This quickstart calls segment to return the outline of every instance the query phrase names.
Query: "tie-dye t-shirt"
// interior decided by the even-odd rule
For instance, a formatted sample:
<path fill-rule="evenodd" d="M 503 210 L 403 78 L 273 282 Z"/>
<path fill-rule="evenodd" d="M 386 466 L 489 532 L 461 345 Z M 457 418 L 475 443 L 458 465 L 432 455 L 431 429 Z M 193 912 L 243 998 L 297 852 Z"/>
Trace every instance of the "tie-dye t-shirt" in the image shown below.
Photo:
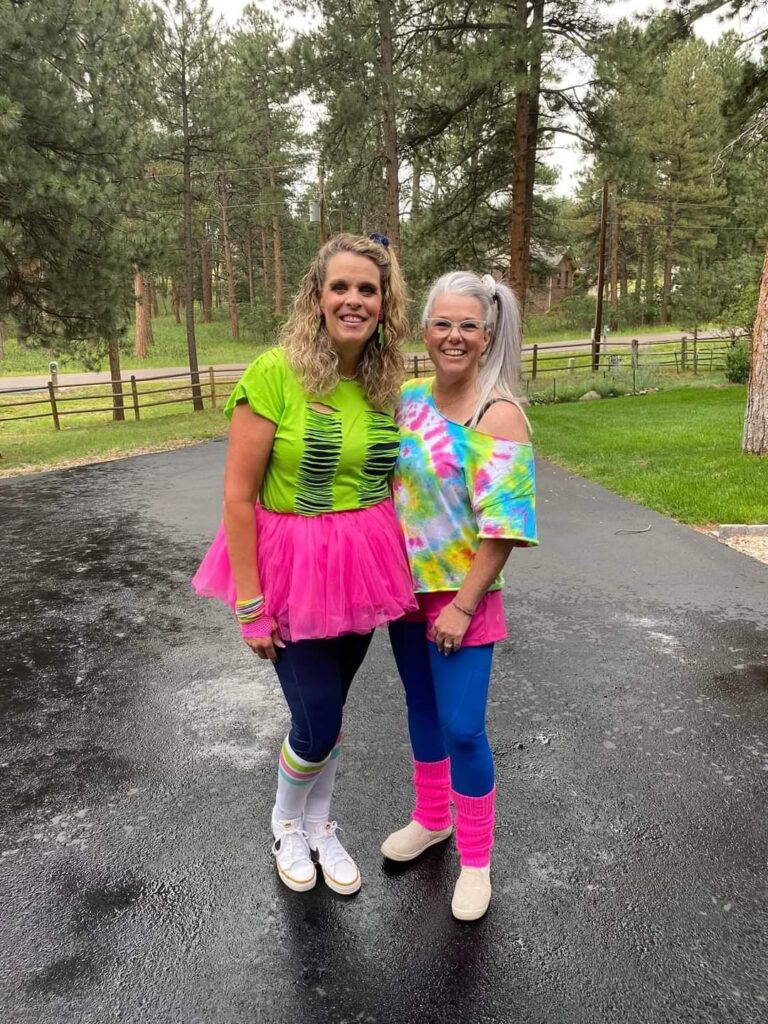
<path fill-rule="evenodd" d="M 330 394 L 315 397 L 304 390 L 297 375 L 287 362 L 284 350 L 278 347 L 269 350 L 251 364 L 236 385 L 225 407 L 228 417 L 238 403 L 247 402 L 252 411 L 277 425 L 272 451 L 266 470 L 259 497 L 262 506 L 270 511 L 310 516 L 369 507 L 389 498 L 389 482 L 399 448 L 399 432 L 391 413 L 372 409 L 356 381 L 341 381 Z"/>
<path fill-rule="evenodd" d="M 441 414 L 433 402 L 431 378 L 411 381 L 404 386 L 396 417 L 401 430 L 401 445 L 394 478 L 395 505 L 404 534 L 416 592 L 454 591 L 461 588 L 482 538 L 507 538 L 521 545 L 536 545 L 534 458 L 531 445 L 497 438 L 450 421 Z M 498 590 L 503 584 L 500 576 L 489 589 Z"/>

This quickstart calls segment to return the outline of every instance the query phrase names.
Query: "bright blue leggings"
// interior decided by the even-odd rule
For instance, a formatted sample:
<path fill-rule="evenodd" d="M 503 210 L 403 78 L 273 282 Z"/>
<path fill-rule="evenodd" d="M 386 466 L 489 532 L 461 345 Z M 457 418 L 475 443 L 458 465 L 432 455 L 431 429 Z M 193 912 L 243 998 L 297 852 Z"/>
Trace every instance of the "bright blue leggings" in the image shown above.
<path fill-rule="evenodd" d="M 441 654 L 435 644 L 426 639 L 426 623 L 400 620 L 390 624 L 389 631 L 394 656 L 405 690 L 409 734 L 414 757 L 417 761 L 434 762 L 450 757 L 452 788 L 466 796 L 485 796 L 494 786 L 493 760 L 485 729 L 485 716 L 494 644 L 465 647 L 448 656 Z"/>

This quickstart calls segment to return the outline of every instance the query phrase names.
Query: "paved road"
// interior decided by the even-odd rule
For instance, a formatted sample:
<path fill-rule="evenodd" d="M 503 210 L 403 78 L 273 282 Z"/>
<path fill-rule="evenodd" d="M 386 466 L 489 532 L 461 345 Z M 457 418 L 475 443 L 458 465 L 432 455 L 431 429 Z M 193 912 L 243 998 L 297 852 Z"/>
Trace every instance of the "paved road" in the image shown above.
<path fill-rule="evenodd" d="M 0 390 L 45 387 L 51 375 L 6 376 L 0 375 Z M 58 379 L 61 384 L 88 385 L 109 382 L 110 378 L 109 372 L 84 372 L 80 373 L 60 373 Z M 132 373 L 138 379 L 169 374 L 188 374 L 188 367 L 134 369 L 123 372 L 123 379 L 127 380 Z M 660 343 L 680 340 L 684 335 L 690 337 L 690 333 L 673 331 L 641 336 L 644 343 Z M 590 337 L 582 337 L 571 341 L 543 343 L 549 352 L 558 351 L 567 351 L 575 345 L 590 343 Z M 237 371 L 242 369 L 243 364 L 216 364 L 220 371 Z M 631 335 L 623 335 L 617 338 L 610 338 L 611 341 L 630 339 Z M 532 345 L 525 345 L 523 351 L 532 351 Z M 207 372 L 207 363 L 201 368 Z M 723 332 L 722 337 L 729 336 Z M 712 336 L 718 332 L 711 332 Z"/>
<path fill-rule="evenodd" d="M 547 465 L 540 466 L 542 548 L 514 554 L 505 597 L 515 630 L 498 651 L 489 727 L 498 764 L 499 814 L 492 909 L 476 926 L 454 923 L 448 908 L 457 861 L 453 849 L 434 850 L 404 871 L 383 868 L 377 844 L 408 812 L 408 749 L 399 687 L 384 635 L 378 636 L 351 697 L 336 812 L 365 875 L 361 893 L 347 903 L 320 885 L 310 894 L 291 894 L 275 879 L 267 831 L 278 748 L 287 720 L 270 667 L 257 662 L 238 641 L 222 608 L 191 596 L 187 581 L 217 521 L 224 442 L 85 468 L 1 482 L 0 616 L 4 655 L 0 676 L 0 1019 L 5 1024 L 285 1024 L 289 1022 L 400 1024 L 477 1021 L 486 1024 L 759 1024 L 768 1016 L 768 655 L 768 569 L 729 548 Z"/>

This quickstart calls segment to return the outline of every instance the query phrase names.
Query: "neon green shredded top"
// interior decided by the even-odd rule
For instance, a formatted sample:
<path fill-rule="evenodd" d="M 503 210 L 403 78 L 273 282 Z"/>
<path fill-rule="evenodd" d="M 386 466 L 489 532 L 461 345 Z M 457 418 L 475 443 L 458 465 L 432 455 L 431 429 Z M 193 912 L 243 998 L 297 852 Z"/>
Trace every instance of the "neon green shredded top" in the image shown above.
<path fill-rule="evenodd" d="M 246 402 L 254 413 L 275 423 L 277 427 L 271 456 L 266 469 L 259 497 L 262 506 L 271 511 L 311 516 L 372 506 L 389 497 L 389 478 L 399 453 L 400 437 L 392 413 L 373 410 L 356 381 L 341 381 L 331 393 L 320 396 L 305 391 L 296 373 L 288 364 L 284 350 L 276 347 L 259 356 L 246 370 L 227 401 L 224 412 L 230 418 L 236 404 Z M 323 406 L 330 411 L 317 411 L 312 404 Z"/>

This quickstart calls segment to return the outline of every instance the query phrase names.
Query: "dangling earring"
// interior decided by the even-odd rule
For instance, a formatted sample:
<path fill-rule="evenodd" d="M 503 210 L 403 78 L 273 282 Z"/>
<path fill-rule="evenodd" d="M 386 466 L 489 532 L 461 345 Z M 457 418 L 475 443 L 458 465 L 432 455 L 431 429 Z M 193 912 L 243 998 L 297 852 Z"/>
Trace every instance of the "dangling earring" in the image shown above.
<path fill-rule="evenodd" d="M 384 317 L 383 312 L 380 312 L 378 317 L 377 338 L 376 343 L 379 348 L 382 348 L 384 343 Z"/>

